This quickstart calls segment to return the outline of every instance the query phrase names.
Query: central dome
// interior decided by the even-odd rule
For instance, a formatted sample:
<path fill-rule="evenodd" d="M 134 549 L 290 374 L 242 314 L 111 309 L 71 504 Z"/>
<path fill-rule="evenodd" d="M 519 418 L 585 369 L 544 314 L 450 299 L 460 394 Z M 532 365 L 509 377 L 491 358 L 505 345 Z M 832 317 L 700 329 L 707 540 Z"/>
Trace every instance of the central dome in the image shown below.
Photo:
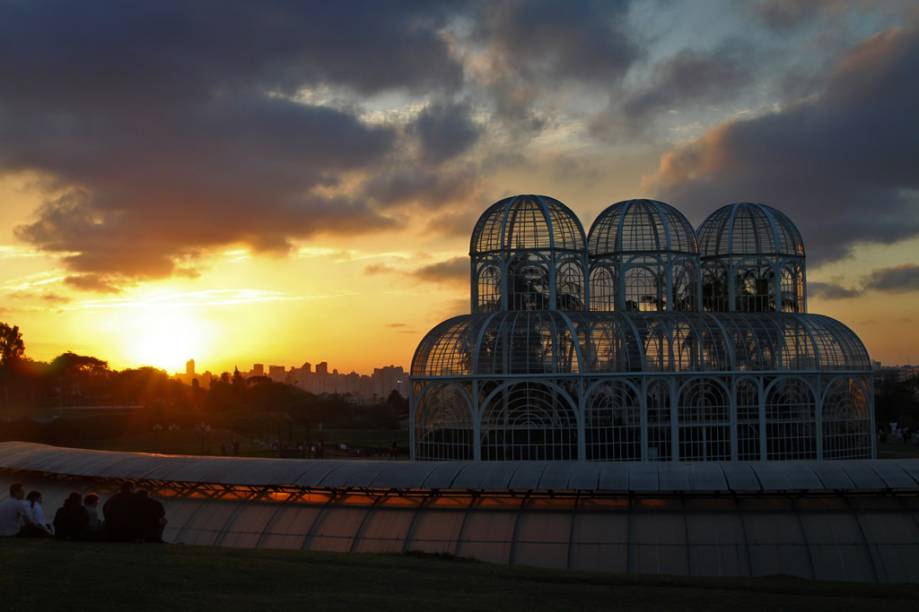
<path fill-rule="evenodd" d="M 698 250 L 693 228 L 684 215 L 671 205 L 659 201 L 646 199 L 634 199 L 613 204 L 602 212 L 593 223 L 589 236 L 589 255 L 600 256 L 625 253 L 648 252 L 674 252 L 695 254 Z"/>
<path fill-rule="evenodd" d="M 473 231 L 470 248 L 470 255 L 516 250 L 535 249 L 583 250 L 586 241 L 583 227 L 574 212 L 561 202 L 551 197 L 538 195 L 517 195 L 500 200 L 488 208 L 480 217 Z"/>

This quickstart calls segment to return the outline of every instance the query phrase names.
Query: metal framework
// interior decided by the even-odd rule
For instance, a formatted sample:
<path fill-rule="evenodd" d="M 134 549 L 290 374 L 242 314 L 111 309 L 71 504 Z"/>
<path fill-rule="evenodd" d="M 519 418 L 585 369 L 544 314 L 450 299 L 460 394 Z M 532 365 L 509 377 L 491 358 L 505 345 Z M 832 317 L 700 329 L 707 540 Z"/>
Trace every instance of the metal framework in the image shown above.
<path fill-rule="evenodd" d="M 653 200 L 639 199 L 624 201 L 611 205 L 596 218 L 589 232 L 588 245 L 590 272 L 590 310 L 597 311 L 701 311 L 699 277 L 700 262 L 695 234 L 688 220 L 677 210 L 668 204 Z"/>
<path fill-rule="evenodd" d="M 551 197 L 535 195 L 520 195 L 501 200 L 487 209 L 477 222 L 472 235 L 470 247 L 471 267 L 471 304 L 473 313 L 499 310 L 543 310 L 547 309 L 582 310 L 587 302 L 586 286 L 587 270 L 584 230 L 577 216 L 565 205 Z"/>
<path fill-rule="evenodd" d="M 702 288 L 704 309 L 712 311 L 770 312 L 806 312 L 806 280 L 804 244 L 799 231 L 789 218 L 779 211 L 763 204 L 737 203 L 720 208 L 710 215 L 697 230 L 702 267 Z"/>
<path fill-rule="evenodd" d="M 632 200 L 611 205 L 594 222 L 586 248 L 580 222 L 564 204 L 545 196 L 515 196 L 489 207 L 476 225 L 471 244 L 473 314 L 454 317 L 437 326 L 420 342 L 412 363 L 411 434 L 414 460 L 740 461 L 874 458 L 872 365 L 864 345 L 848 327 L 828 317 L 804 313 L 804 247 L 797 229 L 782 213 L 760 204 L 734 204 L 718 210 L 700 227 L 701 267 L 696 237 L 689 223 L 674 207 L 653 200 Z M 706 274 L 725 269 L 722 285 L 705 284 Z M 589 268 L 590 288 L 582 283 Z"/>

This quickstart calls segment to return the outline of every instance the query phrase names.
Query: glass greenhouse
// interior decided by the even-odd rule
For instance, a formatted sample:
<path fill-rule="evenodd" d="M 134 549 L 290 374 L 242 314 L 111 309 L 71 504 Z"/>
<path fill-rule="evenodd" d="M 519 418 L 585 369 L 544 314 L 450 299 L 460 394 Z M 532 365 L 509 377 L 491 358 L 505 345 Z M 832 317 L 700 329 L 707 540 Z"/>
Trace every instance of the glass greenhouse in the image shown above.
<path fill-rule="evenodd" d="M 546 196 L 524 195 L 503 199 L 486 210 L 475 226 L 470 247 L 472 314 L 455 317 L 435 327 L 421 342 L 412 361 L 412 452 L 415 460 L 741 461 L 870 458 L 874 456 L 873 395 L 870 358 L 858 337 L 839 321 L 806 312 L 804 246 L 799 232 L 785 214 L 761 204 L 731 204 L 713 213 L 695 232 L 680 211 L 660 201 L 634 200 L 613 204 L 598 216 L 586 238 L 577 216 L 561 202 Z"/>

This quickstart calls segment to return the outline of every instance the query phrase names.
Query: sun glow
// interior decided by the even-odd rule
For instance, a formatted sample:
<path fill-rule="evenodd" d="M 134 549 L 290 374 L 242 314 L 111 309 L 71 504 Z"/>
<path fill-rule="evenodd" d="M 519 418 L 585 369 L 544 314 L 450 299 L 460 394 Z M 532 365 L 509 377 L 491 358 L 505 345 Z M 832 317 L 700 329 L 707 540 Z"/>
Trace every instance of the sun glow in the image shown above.
<path fill-rule="evenodd" d="M 162 308 L 143 312 L 136 320 L 134 334 L 125 339 L 125 353 L 139 365 L 149 365 L 171 371 L 181 371 L 187 359 L 203 357 L 206 347 L 204 323 L 191 312 L 182 308 Z"/>

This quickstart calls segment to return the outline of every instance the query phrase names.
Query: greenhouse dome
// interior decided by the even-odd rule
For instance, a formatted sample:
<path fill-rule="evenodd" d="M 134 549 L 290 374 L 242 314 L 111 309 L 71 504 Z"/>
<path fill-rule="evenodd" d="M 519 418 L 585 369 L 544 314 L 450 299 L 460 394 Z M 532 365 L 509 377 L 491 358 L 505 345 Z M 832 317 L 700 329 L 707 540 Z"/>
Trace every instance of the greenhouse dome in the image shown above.
<path fill-rule="evenodd" d="M 706 310 L 757 312 L 767 311 L 806 312 L 805 249 L 800 233 L 792 221 L 780 211 L 762 204 L 738 203 L 719 208 L 703 222 L 698 231 L 702 271 L 703 303 Z"/>
<path fill-rule="evenodd" d="M 535 195 L 521 195 L 504 199 L 487 208 L 474 227 L 470 247 L 472 266 L 472 312 L 484 312 L 502 309 L 521 310 L 561 309 L 568 310 L 582 310 L 586 301 L 585 280 L 587 276 L 584 230 L 578 218 L 568 207 L 551 197 Z"/>
<path fill-rule="evenodd" d="M 690 223 L 678 210 L 666 203 L 644 198 L 616 203 L 601 212 L 590 228 L 588 243 L 590 275 L 590 309 L 597 311 L 686 311 L 699 310 L 699 290 L 698 283 L 699 257 L 695 234 Z"/>
<path fill-rule="evenodd" d="M 477 222 L 472 241 L 473 314 L 454 317 L 433 328 L 418 345 L 411 368 L 411 435 L 414 460 L 736 461 L 854 459 L 874 457 L 872 364 L 863 343 L 847 326 L 831 318 L 803 312 L 803 299 L 789 312 L 768 308 L 769 290 L 755 309 L 755 294 L 736 297 L 739 308 L 716 310 L 710 299 L 703 311 L 695 301 L 706 261 L 737 274 L 752 261 L 781 275 L 786 266 L 797 266 L 803 284 L 804 252 L 798 232 L 784 214 L 763 205 L 735 204 L 716 211 L 700 229 L 700 237 L 716 230 L 724 236 L 702 240 L 703 264 L 700 269 L 696 237 L 686 219 L 671 205 L 650 200 L 632 200 L 611 206 L 595 220 L 586 245 L 578 218 L 563 204 L 545 196 L 519 196 L 496 203 Z M 643 291 L 657 291 L 655 308 L 635 308 L 645 300 L 619 299 L 595 309 L 595 272 L 601 268 L 614 271 L 617 281 L 613 295 L 640 296 Z M 559 270 L 564 265 L 591 272 L 589 289 L 569 281 Z M 483 272 L 493 268 L 493 293 L 483 292 Z M 631 273 L 633 269 L 648 270 L 655 282 Z M 688 280 L 681 285 L 672 279 L 677 268 Z"/>

